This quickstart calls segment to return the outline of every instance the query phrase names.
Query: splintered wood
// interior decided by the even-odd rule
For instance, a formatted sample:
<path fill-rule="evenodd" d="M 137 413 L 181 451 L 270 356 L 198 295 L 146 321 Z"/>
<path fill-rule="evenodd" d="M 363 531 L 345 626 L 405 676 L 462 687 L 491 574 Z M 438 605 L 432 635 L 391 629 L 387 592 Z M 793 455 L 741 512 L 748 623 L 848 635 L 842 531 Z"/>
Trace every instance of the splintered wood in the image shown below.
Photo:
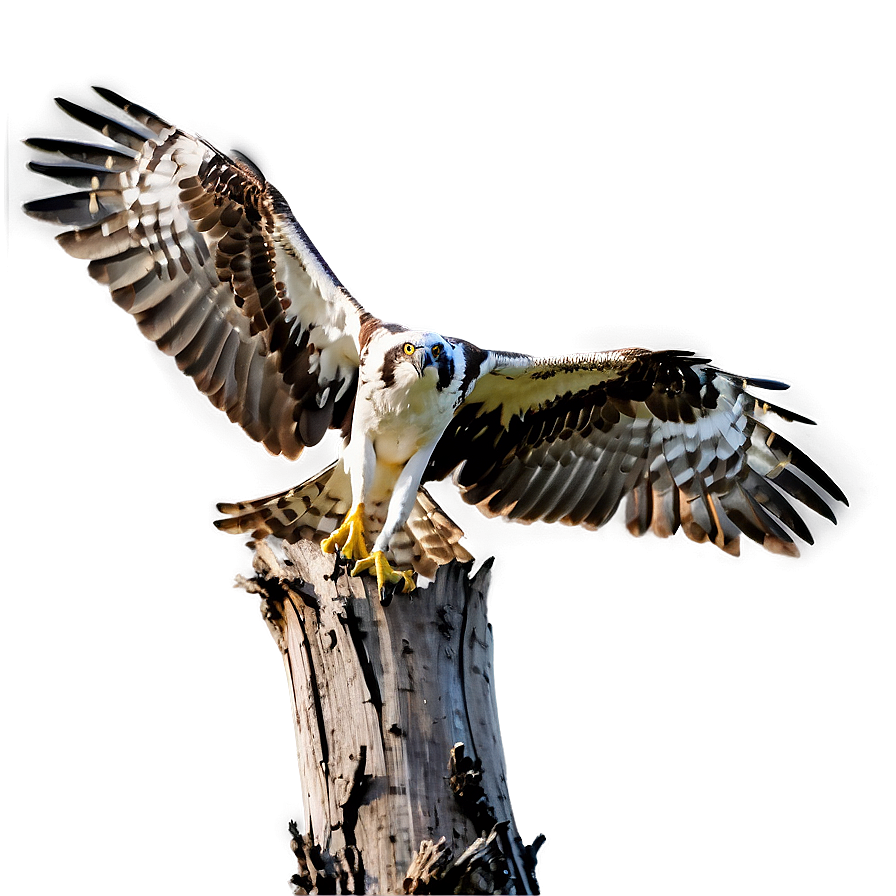
<path fill-rule="evenodd" d="M 292 698 L 307 831 L 290 826 L 299 869 L 292 879 L 295 893 L 538 893 L 534 872 L 536 846 L 524 847 L 515 826 L 508 794 L 492 672 L 492 633 L 485 614 L 490 562 L 469 578 L 471 563 L 443 566 L 431 586 L 382 604 L 372 577 L 350 578 L 338 560 L 306 540 L 290 546 L 269 539 L 255 545 L 255 579 L 241 584 L 262 597 L 262 612 L 283 656 Z"/>

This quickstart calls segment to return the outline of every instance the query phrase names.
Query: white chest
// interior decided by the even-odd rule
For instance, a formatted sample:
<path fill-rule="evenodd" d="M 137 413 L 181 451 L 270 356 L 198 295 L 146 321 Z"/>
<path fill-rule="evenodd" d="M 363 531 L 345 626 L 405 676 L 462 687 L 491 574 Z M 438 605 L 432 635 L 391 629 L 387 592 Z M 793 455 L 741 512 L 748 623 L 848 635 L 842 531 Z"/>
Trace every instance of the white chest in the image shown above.
<path fill-rule="evenodd" d="M 361 428 L 373 446 L 378 461 L 390 464 L 403 464 L 412 456 L 439 437 L 449 423 L 453 415 L 456 392 L 455 388 L 437 389 L 436 371 L 426 371 L 422 377 L 413 372 L 409 375 L 396 376 L 394 382 L 385 388 L 380 380 L 360 381 L 356 402 L 353 426 Z"/>

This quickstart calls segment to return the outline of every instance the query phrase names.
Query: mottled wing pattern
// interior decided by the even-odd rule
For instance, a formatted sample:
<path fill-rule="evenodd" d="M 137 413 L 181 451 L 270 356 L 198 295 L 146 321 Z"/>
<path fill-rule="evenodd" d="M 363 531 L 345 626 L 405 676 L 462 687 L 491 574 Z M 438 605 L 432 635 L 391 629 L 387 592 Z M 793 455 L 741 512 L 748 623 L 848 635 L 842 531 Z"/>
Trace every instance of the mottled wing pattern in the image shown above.
<path fill-rule="evenodd" d="M 604 524 L 627 497 L 627 525 L 631 533 L 669 536 L 681 528 L 692 541 L 710 541 L 732 554 L 738 553 L 741 533 L 775 552 L 798 555 L 794 535 L 811 544 L 813 536 L 793 505 L 793 498 L 835 522 L 827 497 L 846 503 L 845 495 L 813 461 L 762 421 L 768 413 L 806 423 L 812 422 L 751 396 L 746 387 L 787 388 L 776 381 L 749 379 L 724 372 L 687 352 L 630 349 L 565 359 L 537 360 L 523 355 L 493 354 L 493 368 L 479 379 L 436 448 L 426 478 L 442 478 L 453 470 L 464 499 L 486 513 L 528 523 L 537 520 L 596 528 Z"/>
<path fill-rule="evenodd" d="M 251 163 L 226 156 L 203 140 L 175 128 L 151 112 L 108 90 L 97 88 L 98 94 L 129 116 L 127 125 L 65 100 L 56 100 L 64 111 L 116 143 L 112 146 L 40 138 L 27 141 L 34 148 L 68 161 L 31 164 L 32 169 L 79 190 L 27 203 L 26 210 L 32 216 L 71 228 L 56 238 L 69 254 L 89 261 L 89 274 L 109 288 L 115 302 L 135 317 L 142 332 L 168 354 L 210 400 L 271 452 L 296 458 L 304 446 L 317 443 L 329 426 L 341 426 L 353 399 L 357 375 L 361 323 L 370 318 L 338 282 L 296 221 L 282 197 Z"/>

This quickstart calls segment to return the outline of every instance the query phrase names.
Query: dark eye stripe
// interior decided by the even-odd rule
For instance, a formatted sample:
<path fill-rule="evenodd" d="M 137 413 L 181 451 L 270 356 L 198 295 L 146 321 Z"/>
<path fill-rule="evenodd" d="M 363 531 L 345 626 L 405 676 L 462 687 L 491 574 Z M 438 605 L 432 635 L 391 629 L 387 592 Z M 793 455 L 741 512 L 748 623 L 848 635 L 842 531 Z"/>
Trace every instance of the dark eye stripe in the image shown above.
<path fill-rule="evenodd" d="M 440 392 L 449 385 L 454 375 L 454 363 L 453 359 L 450 355 L 446 355 L 444 359 L 439 358 L 438 365 L 438 381 L 437 388 Z"/>

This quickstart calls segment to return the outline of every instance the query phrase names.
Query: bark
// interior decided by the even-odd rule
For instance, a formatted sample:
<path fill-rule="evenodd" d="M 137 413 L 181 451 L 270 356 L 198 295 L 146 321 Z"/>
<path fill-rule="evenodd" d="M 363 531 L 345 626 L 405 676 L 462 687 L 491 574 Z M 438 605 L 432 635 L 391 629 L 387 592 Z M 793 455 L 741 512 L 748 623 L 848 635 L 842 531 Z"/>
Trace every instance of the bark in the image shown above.
<path fill-rule="evenodd" d="M 307 541 L 288 546 L 269 539 L 256 544 L 254 580 L 242 584 L 262 597 L 262 612 L 282 654 L 292 698 L 307 832 L 290 825 L 299 870 L 292 878 L 295 893 L 537 893 L 534 856 L 543 839 L 524 847 L 515 827 L 509 796 L 494 691 L 491 629 L 485 612 L 490 561 L 470 579 L 470 564 L 443 566 L 431 587 L 381 602 L 372 577 L 349 578 L 341 562 Z"/>

